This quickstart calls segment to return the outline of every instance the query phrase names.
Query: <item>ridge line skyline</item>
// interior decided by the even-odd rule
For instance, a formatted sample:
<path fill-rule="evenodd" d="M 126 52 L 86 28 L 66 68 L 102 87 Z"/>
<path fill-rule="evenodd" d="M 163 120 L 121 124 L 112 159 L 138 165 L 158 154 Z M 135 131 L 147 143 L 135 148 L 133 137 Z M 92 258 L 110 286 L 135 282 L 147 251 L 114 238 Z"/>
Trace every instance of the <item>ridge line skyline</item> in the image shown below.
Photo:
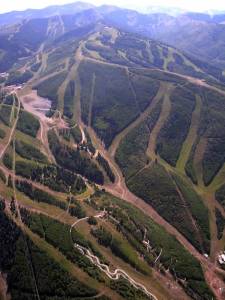
<path fill-rule="evenodd" d="M 0 8 L 0 14 L 10 13 L 11 12 L 18 11 L 20 12 L 31 9 L 44 9 L 53 6 L 59 6 L 71 4 L 79 2 L 93 5 L 97 7 L 103 5 L 110 5 L 117 6 L 121 8 L 125 8 L 135 10 L 139 12 L 146 13 L 156 12 L 161 10 L 165 12 L 167 11 L 176 14 L 176 13 L 191 12 L 212 14 L 221 13 L 225 12 L 225 3 L 222 3 L 218 0 L 214 1 L 213 6 L 211 1 L 207 1 L 207 3 L 201 0 L 197 2 L 193 0 L 189 1 L 185 0 L 180 0 L 178 4 L 176 0 L 171 0 L 167 1 L 163 0 L 152 0 L 149 4 L 149 1 L 145 0 L 141 0 L 138 6 L 134 4 L 129 0 L 120 0 L 122 1 L 114 0 L 97 0 L 83 1 L 79 1 L 57 0 L 59 1 L 51 0 L 41 0 L 37 2 L 33 0 L 27 1 L 11 0 L 10 2 L 2 4 Z"/>

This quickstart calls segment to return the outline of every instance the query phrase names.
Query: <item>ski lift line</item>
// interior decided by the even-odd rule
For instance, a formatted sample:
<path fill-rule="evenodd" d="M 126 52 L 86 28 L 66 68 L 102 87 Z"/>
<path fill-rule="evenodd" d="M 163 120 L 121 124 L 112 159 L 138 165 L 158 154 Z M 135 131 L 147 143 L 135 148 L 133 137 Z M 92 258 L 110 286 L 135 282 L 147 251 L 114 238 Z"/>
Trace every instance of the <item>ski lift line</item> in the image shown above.
<path fill-rule="evenodd" d="M 40 297 L 36 280 L 34 269 L 32 263 L 31 256 L 26 238 L 25 237 L 23 233 L 22 235 L 25 246 L 26 256 L 27 263 L 30 268 L 31 274 L 33 278 L 34 286 L 36 295 L 38 300 L 41 300 Z M 21 223 L 21 226 L 23 226 L 23 224 L 22 220 L 18 203 L 16 194 L 15 177 L 15 134 L 13 137 L 13 170 L 12 183 L 13 187 L 14 199 L 16 206 L 18 217 Z"/>

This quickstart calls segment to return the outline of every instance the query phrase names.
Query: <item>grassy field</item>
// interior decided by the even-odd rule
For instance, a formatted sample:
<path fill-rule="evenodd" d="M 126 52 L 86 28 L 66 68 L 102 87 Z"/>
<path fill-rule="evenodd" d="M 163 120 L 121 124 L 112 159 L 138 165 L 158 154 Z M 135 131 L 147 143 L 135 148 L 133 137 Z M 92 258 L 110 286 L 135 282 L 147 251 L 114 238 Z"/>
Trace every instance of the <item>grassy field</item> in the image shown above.
<path fill-rule="evenodd" d="M 162 106 L 161 112 L 156 124 L 151 133 L 147 150 L 147 154 L 153 161 L 156 157 L 157 145 L 157 138 L 160 131 L 167 119 L 170 113 L 171 108 L 170 95 L 171 89 L 173 89 L 172 86 L 168 85 L 167 84 L 166 88 L 163 101 Z"/>
<path fill-rule="evenodd" d="M 192 114 L 192 118 L 188 135 L 187 135 L 186 139 L 183 144 L 182 147 L 179 158 L 176 164 L 176 168 L 180 171 L 184 173 L 185 171 L 185 167 L 186 165 L 191 152 L 191 150 L 197 138 L 197 133 L 199 125 L 201 108 L 201 99 L 198 94 L 196 97 L 196 104 L 195 109 Z"/>
<path fill-rule="evenodd" d="M 195 96 L 191 91 L 184 88 L 176 88 L 171 94 L 170 98 L 171 104 L 171 108 L 170 113 L 165 121 L 164 125 L 162 126 L 157 138 L 156 147 L 157 151 L 161 157 L 173 166 L 176 166 L 177 161 L 184 142 L 187 136 L 191 123 L 191 115 L 193 111 L 195 104 Z"/>

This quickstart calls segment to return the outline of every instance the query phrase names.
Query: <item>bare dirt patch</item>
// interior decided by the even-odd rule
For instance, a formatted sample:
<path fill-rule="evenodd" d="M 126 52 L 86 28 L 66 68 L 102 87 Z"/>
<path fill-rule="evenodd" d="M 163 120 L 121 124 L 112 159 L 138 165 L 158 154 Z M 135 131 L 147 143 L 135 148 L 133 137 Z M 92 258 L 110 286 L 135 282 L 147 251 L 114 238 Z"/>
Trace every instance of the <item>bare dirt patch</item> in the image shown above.
<path fill-rule="evenodd" d="M 25 109 L 26 110 L 35 115 L 39 118 L 44 119 L 44 120 L 48 119 L 45 115 L 47 111 L 51 108 L 51 102 L 49 99 L 43 98 L 39 96 L 38 95 L 36 90 L 31 90 L 30 93 L 21 97 L 20 98 L 22 102 Z"/>
<path fill-rule="evenodd" d="M 39 97 L 36 90 L 30 90 L 29 92 L 25 94 L 20 96 L 20 99 L 23 105 L 25 110 L 29 112 L 38 118 L 40 122 L 40 130 L 39 130 L 37 138 L 42 142 L 45 152 L 51 162 L 54 162 L 54 157 L 53 157 L 49 148 L 48 141 L 48 133 L 49 129 L 54 127 L 58 125 L 58 127 L 63 128 L 67 128 L 67 126 L 65 122 L 62 118 L 60 113 L 56 114 L 56 117 L 52 118 L 50 118 L 46 117 L 46 113 L 51 107 L 51 102 L 46 98 Z"/>

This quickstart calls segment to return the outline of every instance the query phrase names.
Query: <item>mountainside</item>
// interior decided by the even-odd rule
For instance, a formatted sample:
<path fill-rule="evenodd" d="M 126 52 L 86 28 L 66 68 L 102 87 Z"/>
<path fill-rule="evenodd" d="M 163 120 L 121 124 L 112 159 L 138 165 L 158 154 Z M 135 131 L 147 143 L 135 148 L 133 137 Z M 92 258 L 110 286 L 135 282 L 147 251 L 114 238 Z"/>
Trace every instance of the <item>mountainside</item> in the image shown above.
<path fill-rule="evenodd" d="M 61 5 L 49 6 L 49 7 L 42 9 L 30 9 L 23 11 L 15 11 L 7 13 L 1 14 L 0 15 L 0 26 L 5 26 L 11 24 L 15 24 L 20 22 L 26 19 L 28 20 L 42 18 L 48 18 L 52 16 L 61 15 L 68 15 L 75 14 L 87 9 L 93 8 L 94 6 L 88 3 L 82 2 L 76 2 L 71 4 Z"/>
<path fill-rule="evenodd" d="M 211 20 L 207 21 L 197 20 L 190 18 L 190 16 L 187 16 L 187 20 L 185 20 L 186 16 L 181 16 L 183 17 L 178 18 L 174 23 L 167 27 L 167 30 L 163 32 L 163 28 L 160 34 L 159 39 L 174 46 L 187 52 L 191 53 L 197 57 L 201 57 L 203 60 L 208 61 L 217 66 L 224 69 L 225 65 L 224 49 L 225 25 L 212 22 Z"/>
<path fill-rule="evenodd" d="M 190 54 L 156 39 L 156 33 L 167 23 L 174 27 L 175 18 L 162 15 L 143 16 L 139 13 L 113 7 L 103 6 L 99 8 L 89 8 L 70 15 L 58 15 L 24 20 L 19 24 L 3 27 L 0 33 L 0 77 L 0 196 L 0 299 L 29 299 L 64 300 L 68 299 L 189 300 L 223 300 L 225 295 L 225 266 L 220 262 L 221 254 L 225 249 L 225 94 L 223 68 L 205 62 L 201 56 Z M 198 17 L 180 16 L 189 22 L 197 22 Z M 143 31 L 148 22 L 155 25 L 150 30 Z"/>
<path fill-rule="evenodd" d="M 224 15 L 216 15 L 212 17 L 210 15 L 204 14 L 190 13 L 178 15 L 177 17 L 170 16 L 166 14 L 155 14 L 143 15 L 134 11 L 124 10 L 120 10 L 118 14 L 114 12 L 106 17 L 110 23 L 127 30 L 131 30 L 135 32 L 154 39 L 160 40 L 197 57 L 203 60 L 223 69 L 225 68 L 224 50 L 225 20 Z"/>
<path fill-rule="evenodd" d="M 62 30 L 69 31 L 75 27 L 86 26 L 92 22 L 103 21 L 107 24 L 120 28 L 126 31 L 131 31 L 153 39 L 159 40 L 183 51 L 189 55 L 201 60 L 205 64 L 209 63 L 215 67 L 224 70 L 225 66 L 224 49 L 225 23 L 225 17 L 223 14 L 210 16 L 209 14 L 193 13 L 186 13 L 175 16 L 169 15 L 165 13 L 158 13 L 142 14 L 133 10 L 123 9 L 113 6 L 106 6 L 95 7 L 86 3 L 79 2 L 62 6 L 54 6 L 41 10 L 27 11 L 20 13 L 15 12 L 7 14 L 0 15 L 0 23 L 7 25 L 2 27 L 1 33 L 5 36 L 0 39 L 1 51 L 3 54 L 5 50 L 11 47 L 14 39 L 11 36 L 11 32 L 22 31 L 21 36 L 25 34 L 29 36 L 29 32 L 37 31 L 38 36 L 40 32 L 39 26 L 44 30 L 45 35 L 61 33 Z M 46 18 L 45 23 L 48 23 L 44 27 L 37 24 L 37 19 Z M 20 51 L 19 57 L 24 56 L 24 52 Z M 17 60 L 18 56 L 16 53 L 12 55 Z M 10 45 L 8 45 L 8 37 L 10 37 Z M 11 56 L 8 61 L 13 60 L 14 64 L 14 60 Z M 51 28 L 50 33 L 47 31 Z"/>
<path fill-rule="evenodd" d="M 112 9 L 112 11 L 102 7 L 101 11 L 94 9 L 87 10 L 74 15 L 62 16 L 58 16 L 46 19 L 37 19 L 25 21 L 21 25 L 13 26 L 7 31 L 3 30 L 0 36 L 0 49 L 1 53 L 0 62 L 0 71 L 6 71 L 13 66 L 15 62 L 33 54 L 42 46 L 48 47 L 53 41 L 57 42 L 57 38 L 63 39 L 65 36 L 76 35 L 81 29 L 81 36 L 84 30 L 89 30 L 88 26 L 92 27 L 96 24 L 108 24 L 109 20 L 113 15 L 119 18 L 120 11 Z M 191 55 L 184 54 L 168 46 L 152 40 L 149 47 L 147 39 L 143 39 L 143 41 L 136 45 L 136 53 L 132 53 L 133 50 L 129 49 L 129 55 L 131 58 L 131 62 L 123 62 L 123 64 L 133 64 L 158 68 L 170 71 L 177 71 L 183 74 L 195 76 L 201 78 L 220 81 L 224 81 L 223 70 L 210 64 L 202 61 Z M 142 48 L 144 61 L 138 61 L 138 48 Z M 124 46 L 116 44 L 117 50 L 124 48 L 131 46 L 125 42 Z M 124 10 L 121 9 L 121 14 L 124 14 Z M 135 35 L 129 39 L 135 39 Z M 19 50 L 14 51 L 15 46 Z M 35 31 L 35 37 L 32 35 Z M 76 30 L 75 34 L 72 30 Z M 153 53 L 148 54 L 149 51 Z"/>

